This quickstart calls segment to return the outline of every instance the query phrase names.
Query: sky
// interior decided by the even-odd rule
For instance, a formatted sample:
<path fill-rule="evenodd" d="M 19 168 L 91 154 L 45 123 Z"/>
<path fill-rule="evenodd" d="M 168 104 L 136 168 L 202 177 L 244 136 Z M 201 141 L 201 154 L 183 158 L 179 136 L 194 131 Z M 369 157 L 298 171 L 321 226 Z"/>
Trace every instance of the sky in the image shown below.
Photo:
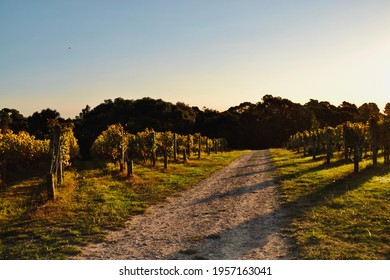
<path fill-rule="evenodd" d="M 386 0 L 324 0 L 256 0 L 147 0 L 0 0 L 0 108 L 14 108 L 26 116 L 46 108 L 56 109 L 64 117 L 76 117 L 87 104 L 93 108 L 105 100 L 120 97 L 127 99 L 137 99 L 145 97 L 159 98 L 172 103 L 181 102 L 201 108 L 205 107 L 222 111 L 246 101 L 257 103 L 266 94 L 283 97 L 302 104 L 312 99 L 329 102 L 337 106 L 346 100 L 359 106 L 367 102 L 375 102 L 382 111 L 390 99 L 390 1 Z"/>

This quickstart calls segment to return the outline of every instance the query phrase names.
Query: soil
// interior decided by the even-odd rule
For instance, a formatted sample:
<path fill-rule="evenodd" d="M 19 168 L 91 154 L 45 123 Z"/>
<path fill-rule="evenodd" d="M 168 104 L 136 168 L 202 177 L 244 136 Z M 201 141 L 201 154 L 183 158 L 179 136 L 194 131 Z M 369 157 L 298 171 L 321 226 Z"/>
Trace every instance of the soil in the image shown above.
<path fill-rule="evenodd" d="M 123 230 L 108 232 L 107 242 L 85 246 L 75 259 L 120 259 L 124 260 L 157 259 L 242 259 L 293 259 L 294 255 L 289 249 L 289 244 L 283 236 L 282 231 L 287 222 L 287 213 L 280 205 L 278 191 L 278 186 L 273 175 L 274 171 L 269 151 L 262 150 L 249 152 L 236 160 L 227 167 L 217 172 L 191 189 L 169 199 L 164 203 L 150 207 L 144 214 L 135 216 L 127 222 Z"/>

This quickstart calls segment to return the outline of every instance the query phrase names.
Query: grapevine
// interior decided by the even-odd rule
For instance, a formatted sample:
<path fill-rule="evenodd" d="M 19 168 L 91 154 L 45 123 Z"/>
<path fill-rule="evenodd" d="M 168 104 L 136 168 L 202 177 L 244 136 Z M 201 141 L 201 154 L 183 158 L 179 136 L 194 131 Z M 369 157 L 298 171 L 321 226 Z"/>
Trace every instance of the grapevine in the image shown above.
<path fill-rule="evenodd" d="M 372 117 L 367 123 L 355 123 L 347 122 L 336 127 L 315 128 L 309 131 L 298 132 L 290 136 L 286 146 L 290 149 L 295 150 L 299 153 L 301 147 L 303 147 L 304 155 L 306 157 L 306 151 L 311 151 L 314 159 L 318 153 L 326 153 L 326 162 L 329 164 L 335 150 L 341 151 L 344 148 L 344 156 L 347 163 L 351 161 L 350 158 L 353 151 L 354 172 L 358 172 L 359 166 L 359 162 L 363 156 L 364 149 L 367 155 L 367 151 L 371 149 L 373 164 L 377 163 L 378 150 L 383 148 L 384 159 L 384 163 L 390 163 L 390 119 L 386 118 L 377 119 Z"/>
<path fill-rule="evenodd" d="M 226 140 L 222 138 L 216 139 L 210 139 L 201 135 L 200 133 L 194 134 L 182 135 L 168 131 L 163 132 L 159 132 L 149 129 L 143 131 L 136 134 L 131 134 L 125 131 L 122 125 L 118 124 L 111 125 L 96 138 L 91 148 L 93 153 L 96 157 L 114 162 L 120 162 L 120 166 L 124 165 L 125 161 L 130 162 L 141 162 L 145 164 L 149 161 L 155 167 L 157 159 L 163 157 L 164 165 L 167 169 L 169 160 L 174 156 L 173 160 L 177 160 L 175 152 L 175 140 L 176 138 L 177 151 L 183 154 L 183 162 L 187 161 L 187 157 L 197 154 L 199 159 L 202 151 L 209 153 L 212 148 L 216 152 L 226 150 L 227 144 Z"/>

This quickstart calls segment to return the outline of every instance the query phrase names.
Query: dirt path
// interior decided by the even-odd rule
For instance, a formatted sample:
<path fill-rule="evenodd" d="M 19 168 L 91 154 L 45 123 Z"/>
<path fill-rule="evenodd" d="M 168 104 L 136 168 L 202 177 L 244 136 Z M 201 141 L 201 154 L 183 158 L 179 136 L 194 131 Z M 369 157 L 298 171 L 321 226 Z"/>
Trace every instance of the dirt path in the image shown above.
<path fill-rule="evenodd" d="M 130 221 L 126 223 L 125 229 L 109 233 L 107 243 L 95 244 L 85 247 L 77 259 L 291 259 L 287 244 L 281 234 L 281 230 L 286 220 L 284 211 L 279 206 L 276 185 L 272 176 L 273 169 L 268 150 L 249 152 L 232 163 L 232 164 L 209 177 L 192 189 L 182 193 L 177 197 L 173 197 L 163 204 L 150 207 L 145 214 L 136 216 Z"/>

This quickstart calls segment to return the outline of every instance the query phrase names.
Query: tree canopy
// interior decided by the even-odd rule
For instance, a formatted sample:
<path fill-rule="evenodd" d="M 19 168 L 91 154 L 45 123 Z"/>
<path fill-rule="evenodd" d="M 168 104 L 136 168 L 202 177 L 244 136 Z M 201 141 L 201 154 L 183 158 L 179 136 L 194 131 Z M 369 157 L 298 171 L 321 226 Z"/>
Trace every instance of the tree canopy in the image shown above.
<path fill-rule="evenodd" d="M 73 122 L 75 126 L 75 134 L 80 146 L 80 151 L 83 157 L 89 157 L 90 149 L 94 141 L 109 125 L 119 123 L 128 133 L 137 133 L 149 128 L 158 131 L 169 131 L 182 134 L 197 133 L 214 138 L 218 137 L 227 139 L 230 148 L 249 149 L 255 149 L 273 147 L 279 147 L 288 141 L 289 136 L 299 131 L 309 130 L 314 123 L 319 127 L 332 126 L 334 127 L 345 122 L 367 122 L 372 116 L 390 116 L 390 103 L 387 104 L 383 115 L 375 103 L 365 103 L 359 107 L 344 100 L 338 107 L 326 101 L 320 101 L 313 99 L 303 105 L 296 103 L 284 98 L 265 95 L 258 103 L 245 102 L 221 112 L 206 108 L 201 109 L 179 102 L 175 104 L 158 99 L 146 98 L 135 100 L 129 100 L 121 98 L 108 99 L 94 108 L 87 105 L 74 120 L 64 120 L 57 111 L 49 108 L 25 118 L 17 110 L 5 108 L 0 111 L 0 129 L 4 131 L 10 129 L 16 132 L 25 130 L 34 135 L 39 139 L 44 139 L 48 137 L 48 120 L 55 119 L 61 122 Z"/>

